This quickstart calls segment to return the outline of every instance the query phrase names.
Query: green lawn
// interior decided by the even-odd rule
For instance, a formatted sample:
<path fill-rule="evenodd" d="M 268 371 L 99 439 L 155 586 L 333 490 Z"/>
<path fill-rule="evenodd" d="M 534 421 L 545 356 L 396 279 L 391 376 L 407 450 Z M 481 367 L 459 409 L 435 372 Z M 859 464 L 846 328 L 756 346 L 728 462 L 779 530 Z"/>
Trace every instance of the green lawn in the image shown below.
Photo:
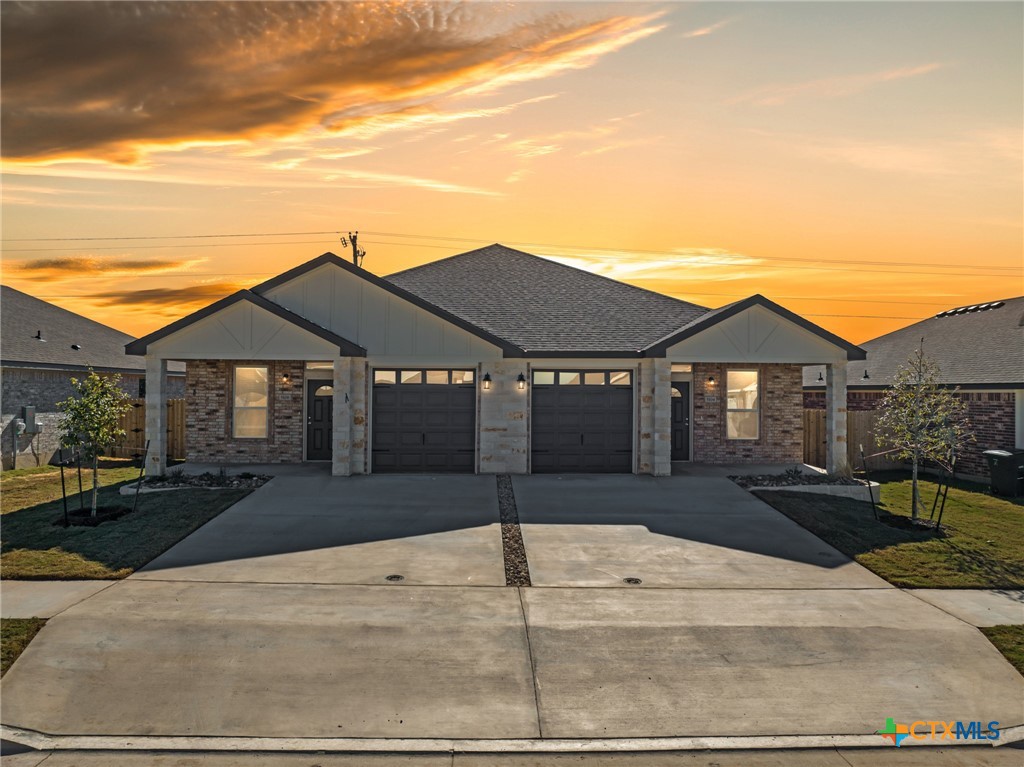
<path fill-rule="evenodd" d="M 1024 625 L 999 625 L 991 627 L 984 627 L 980 629 L 992 643 L 1023 676 L 1024 674 Z"/>
<path fill-rule="evenodd" d="M 2 544 L 0 548 L 0 577 L 11 579 L 115 579 L 124 578 L 249 493 L 245 490 L 185 490 L 140 495 L 137 512 L 95 527 L 53 525 L 63 515 L 59 470 L 51 466 L 0 473 L 0 511 L 2 515 Z M 131 505 L 133 498 L 118 496 L 117 488 L 139 474 L 127 461 L 107 461 L 101 471 L 100 505 Z M 77 491 L 77 475 L 66 471 L 66 478 Z M 83 481 L 88 491 L 92 477 L 83 473 Z M 75 497 L 68 502 L 74 509 L 78 501 Z"/>
<path fill-rule="evenodd" d="M 38 618 L 30 618 L 26 619 L 0 619 L 0 676 L 6 673 L 11 666 L 46 622 L 45 620 Z"/>
<path fill-rule="evenodd" d="M 1024 499 L 1007 499 L 991 495 L 985 485 L 959 482 L 950 490 L 943 519 L 947 537 L 937 537 L 929 532 L 900 530 L 873 519 L 870 503 L 830 496 L 782 491 L 757 492 L 758 497 L 895 586 L 923 588 L 1024 588 Z M 882 483 L 880 509 L 893 514 L 909 516 L 911 483 L 906 474 L 893 472 L 871 477 Z M 936 490 L 935 482 L 923 481 L 921 487 L 929 509 Z"/>

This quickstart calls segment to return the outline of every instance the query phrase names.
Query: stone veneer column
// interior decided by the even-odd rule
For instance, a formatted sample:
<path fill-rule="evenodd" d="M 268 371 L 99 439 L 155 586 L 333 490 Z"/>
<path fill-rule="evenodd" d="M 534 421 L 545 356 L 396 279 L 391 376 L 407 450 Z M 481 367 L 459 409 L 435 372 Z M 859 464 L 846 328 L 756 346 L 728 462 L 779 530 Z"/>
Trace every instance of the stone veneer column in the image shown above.
<path fill-rule="evenodd" d="M 479 375 L 489 373 L 491 377 L 491 388 L 487 390 L 482 389 L 482 382 L 478 382 L 479 406 L 479 473 L 525 474 L 528 470 L 529 443 L 528 424 L 528 407 L 531 382 L 528 376 L 528 367 L 525 361 L 512 359 L 485 363 Z M 517 378 L 521 372 L 528 380 L 523 390 L 519 390 Z"/>
<path fill-rule="evenodd" d="M 367 444 L 367 424 L 368 374 L 369 366 L 365 358 L 354 357 L 350 359 L 350 376 L 349 389 L 351 416 L 350 449 L 350 465 L 352 474 L 365 474 L 369 472 Z"/>
<path fill-rule="evenodd" d="M 351 363 L 348 357 L 340 357 L 333 361 L 333 404 L 332 465 L 331 472 L 333 476 L 349 476 L 351 472 L 351 400 L 350 392 L 351 374 Z"/>
<path fill-rule="evenodd" d="M 671 364 L 667 358 L 658 358 L 653 360 L 653 468 L 652 473 L 656 476 L 667 476 L 671 474 Z"/>
<path fill-rule="evenodd" d="M 146 362 L 146 419 L 145 432 L 149 447 L 146 470 L 147 475 L 153 476 L 164 475 L 167 471 L 167 404 L 165 396 L 167 364 L 166 360 L 147 354 L 145 358 Z"/>
<path fill-rule="evenodd" d="M 654 359 L 642 359 L 639 363 L 635 385 L 638 404 L 637 411 L 638 422 L 637 427 L 638 440 L 637 447 L 637 474 L 652 474 L 654 470 L 654 445 L 655 437 L 654 408 Z"/>
<path fill-rule="evenodd" d="M 829 363 L 826 367 L 826 435 L 827 439 L 826 470 L 831 474 L 850 475 L 847 447 L 847 361 Z"/>

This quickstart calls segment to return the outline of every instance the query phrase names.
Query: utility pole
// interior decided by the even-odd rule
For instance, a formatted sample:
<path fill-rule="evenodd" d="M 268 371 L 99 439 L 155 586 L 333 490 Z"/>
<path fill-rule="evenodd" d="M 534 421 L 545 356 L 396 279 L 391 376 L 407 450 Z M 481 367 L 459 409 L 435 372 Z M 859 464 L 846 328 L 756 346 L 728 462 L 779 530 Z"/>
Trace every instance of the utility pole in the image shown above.
<path fill-rule="evenodd" d="M 351 243 L 352 250 L 352 261 L 355 266 L 360 267 L 366 254 L 366 250 L 360 250 L 358 246 L 358 230 L 355 233 L 349 232 L 348 237 L 341 237 L 341 243 L 343 247 L 348 248 Z"/>

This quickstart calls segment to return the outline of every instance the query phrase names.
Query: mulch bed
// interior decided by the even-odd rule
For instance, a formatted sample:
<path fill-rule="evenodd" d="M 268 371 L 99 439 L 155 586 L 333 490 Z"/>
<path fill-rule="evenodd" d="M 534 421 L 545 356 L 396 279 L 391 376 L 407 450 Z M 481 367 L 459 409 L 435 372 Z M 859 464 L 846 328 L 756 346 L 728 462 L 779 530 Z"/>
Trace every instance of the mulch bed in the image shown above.
<path fill-rule="evenodd" d="M 793 471 L 789 471 L 779 474 L 730 476 L 729 478 L 743 488 L 760 487 L 782 487 L 804 485 L 824 485 L 863 486 L 865 482 L 855 478 L 823 474 L 804 474 Z"/>
<path fill-rule="evenodd" d="M 108 521 L 116 520 L 132 512 L 132 508 L 124 506 L 98 506 L 96 516 L 92 516 L 91 508 L 68 510 L 68 522 L 70 526 L 82 526 L 95 527 Z M 53 525 L 65 527 L 65 520 L 62 514 L 58 519 L 54 520 Z"/>
<path fill-rule="evenodd" d="M 508 474 L 501 474 L 496 477 L 502 538 L 506 586 L 532 586 L 519 520 L 511 478 Z"/>
<path fill-rule="evenodd" d="M 272 478 L 270 475 L 259 475 L 248 473 L 242 473 L 237 475 L 215 474 L 208 472 L 196 475 L 182 474 L 145 478 L 142 485 L 148 489 L 197 487 L 201 488 L 254 489 L 260 487 Z"/>

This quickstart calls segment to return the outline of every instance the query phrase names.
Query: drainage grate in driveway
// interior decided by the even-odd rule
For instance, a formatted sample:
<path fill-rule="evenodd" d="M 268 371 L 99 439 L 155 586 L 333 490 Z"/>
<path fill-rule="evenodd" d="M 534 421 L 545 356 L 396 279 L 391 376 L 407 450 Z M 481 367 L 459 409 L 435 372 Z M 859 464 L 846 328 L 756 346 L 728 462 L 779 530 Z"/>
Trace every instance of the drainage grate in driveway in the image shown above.
<path fill-rule="evenodd" d="M 500 474 L 496 476 L 504 562 L 507 586 L 531 586 L 530 574 L 517 511 L 513 487 L 510 475 Z"/>
<path fill-rule="evenodd" d="M 399 574 L 386 575 L 385 580 L 392 582 L 400 582 L 405 580 L 404 576 Z"/>
<path fill-rule="evenodd" d="M 622 579 L 624 583 L 631 585 L 638 585 L 642 584 L 642 579 L 635 577 L 627 577 Z"/>

